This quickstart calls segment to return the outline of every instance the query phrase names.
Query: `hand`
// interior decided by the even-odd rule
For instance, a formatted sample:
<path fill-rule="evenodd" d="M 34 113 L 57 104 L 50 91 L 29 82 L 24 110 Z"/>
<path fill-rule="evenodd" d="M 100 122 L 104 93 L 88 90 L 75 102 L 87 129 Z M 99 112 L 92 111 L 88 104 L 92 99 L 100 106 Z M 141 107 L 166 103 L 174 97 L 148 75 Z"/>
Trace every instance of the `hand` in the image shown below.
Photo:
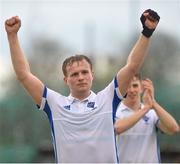
<path fill-rule="evenodd" d="M 5 28 L 7 33 L 10 34 L 15 33 L 16 34 L 19 30 L 19 29 L 21 26 L 21 21 L 18 16 L 15 16 L 11 18 L 6 20 L 5 23 Z"/>
<path fill-rule="evenodd" d="M 154 94 L 154 88 L 153 83 L 150 79 L 146 78 L 147 79 L 142 80 L 142 85 L 144 90 L 146 90 L 147 89 L 152 99 L 152 101 L 155 101 Z"/>
<path fill-rule="evenodd" d="M 144 90 L 143 98 L 143 102 L 144 106 L 143 109 L 147 110 L 147 111 L 151 109 L 152 109 L 153 103 L 152 98 L 150 94 L 150 91 L 147 89 Z"/>
<path fill-rule="evenodd" d="M 142 24 L 143 28 L 142 34 L 147 37 L 149 38 L 152 34 L 157 26 L 158 23 L 160 19 L 159 15 L 154 11 L 150 9 L 147 10 L 142 13 L 144 14 L 142 14 L 140 19 Z"/>

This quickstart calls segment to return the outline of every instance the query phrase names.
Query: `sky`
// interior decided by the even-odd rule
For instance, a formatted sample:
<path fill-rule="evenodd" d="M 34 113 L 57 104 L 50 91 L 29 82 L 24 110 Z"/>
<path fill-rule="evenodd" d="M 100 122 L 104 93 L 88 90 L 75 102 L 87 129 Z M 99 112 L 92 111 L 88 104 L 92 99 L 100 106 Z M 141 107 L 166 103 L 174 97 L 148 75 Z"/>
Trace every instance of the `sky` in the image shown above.
<path fill-rule="evenodd" d="M 126 40 L 126 39 L 131 37 L 132 32 L 142 30 L 139 18 L 142 12 L 146 9 L 150 8 L 158 12 L 161 18 L 157 31 L 164 31 L 180 39 L 180 0 L 0 0 L 0 88 L 2 92 L 1 81 L 7 76 L 9 72 L 12 72 L 12 67 L 10 63 L 10 57 L 6 33 L 4 29 L 4 21 L 12 16 L 17 15 L 21 18 L 22 24 L 19 34 L 20 41 L 25 52 L 27 50 L 33 37 L 48 37 L 54 40 L 61 41 L 76 53 L 82 53 L 92 48 L 98 55 L 109 54 L 113 54 L 117 48 L 117 37 L 121 40 L 122 47 Z"/>
<path fill-rule="evenodd" d="M 17 15 L 22 19 L 22 27 L 20 31 L 22 43 L 23 47 L 28 47 L 28 41 L 34 36 L 49 36 L 54 39 L 61 40 L 70 47 L 76 51 L 80 52 L 85 50 L 88 46 L 95 48 L 97 53 L 102 54 L 109 52 L 113 52 L 114 47 L 113 38 L 118 35 L 122 37 L 128 37 L 132 30 L 138 30 L 142 27 L 139 21 L 140 14 L 146 9 L 151 8 L 158 11 L 162 19 L 157 30 L 164 30 L 168 32 L 176 30 L 180 25 L 177 26 L 177 23 L 180 18 L 180 0 L 0 0 L 1 11 L 0 18 L 3 22 L 12 16 Z M 8 53 L 8 47 L 4 30 L 2 23 L 0 28 L 2 36 L 0 41 L 4 44 L 1 44 L 0 56 L 2 57 Z M 85 37 L 88 35 L 94 34 L 94 38 L 95 45 L 85 45 L 86 43 Z"/>

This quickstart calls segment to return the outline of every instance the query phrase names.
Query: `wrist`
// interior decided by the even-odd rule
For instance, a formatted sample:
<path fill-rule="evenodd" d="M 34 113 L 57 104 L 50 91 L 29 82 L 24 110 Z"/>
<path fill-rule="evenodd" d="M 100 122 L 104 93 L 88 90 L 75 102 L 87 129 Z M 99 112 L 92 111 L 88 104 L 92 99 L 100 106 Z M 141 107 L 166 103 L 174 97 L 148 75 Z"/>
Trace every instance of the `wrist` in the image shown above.
<path fill-rule="evenodd" d="M 7 35 L 9 42 L 13 42 L 17 40 L 18 38 L 17 33 L 12 32 L 14 33 L 10 32 L 12 33 L 7 33 Z"/>
<path fill-rule="evenodd" d="M 152 102 L 152 106 L 154 109 L 157 104 L 158 104 L 156 100 L 154 98 Z"/>
<path fill-rule="evenodd" d="M 150 29 L 146 27 L 144 27 L 142 33 L 145 37 L 150 38 L 153 33 L 155 29 Z"/>
<path fill-rule="evenodd" d="M 150 106 L 146 105 L 143 107 L 143 112 L 147 113 L 151 108 Z"/>

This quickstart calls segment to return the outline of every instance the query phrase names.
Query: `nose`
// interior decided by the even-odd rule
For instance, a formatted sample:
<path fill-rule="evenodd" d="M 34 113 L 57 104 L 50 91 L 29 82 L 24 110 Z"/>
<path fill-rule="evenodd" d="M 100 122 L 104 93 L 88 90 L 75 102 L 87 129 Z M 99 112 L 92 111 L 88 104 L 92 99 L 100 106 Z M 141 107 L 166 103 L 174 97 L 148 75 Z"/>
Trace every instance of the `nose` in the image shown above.
<path fill-rule="evenodd" d="M 78 79 L 81 80 L 85 79 L 84 78 L 83 74 L 81 73 L 79 73 Z"/>
<path fill-rule="evenodd" d="M 134 89 L 131 85 L 128 90 L 130 91 L 128 92 L 133 92 L 134 90 Z"/>

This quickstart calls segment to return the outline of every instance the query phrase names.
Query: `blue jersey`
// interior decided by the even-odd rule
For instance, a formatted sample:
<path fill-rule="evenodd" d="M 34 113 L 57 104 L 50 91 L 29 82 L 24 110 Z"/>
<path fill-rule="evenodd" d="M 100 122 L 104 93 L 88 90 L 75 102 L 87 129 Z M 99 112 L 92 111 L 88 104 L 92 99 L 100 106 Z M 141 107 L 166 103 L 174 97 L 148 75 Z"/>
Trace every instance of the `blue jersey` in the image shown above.
<path fill-rule="evenodd" d="M 42 109 L 47 113 L 51 127 L 52 132 L 53 144 L 56 158 L 56 162 L 65 163 L 67 162 L 72 163 L 117 163 L 118 161 L 117 150 L 116 150 L 114 126 L 115 113 L 118 105 L 122 98 L 119 91 L 116 79 L 115 79 L 103 90 L 95 94 L 92 90 L 90 96 L 85 99 L 81 101 L 76 99 L 71 96 L 66 97 L 52 90 L 45 87 L 41 105 L 40 109 Z"/>

